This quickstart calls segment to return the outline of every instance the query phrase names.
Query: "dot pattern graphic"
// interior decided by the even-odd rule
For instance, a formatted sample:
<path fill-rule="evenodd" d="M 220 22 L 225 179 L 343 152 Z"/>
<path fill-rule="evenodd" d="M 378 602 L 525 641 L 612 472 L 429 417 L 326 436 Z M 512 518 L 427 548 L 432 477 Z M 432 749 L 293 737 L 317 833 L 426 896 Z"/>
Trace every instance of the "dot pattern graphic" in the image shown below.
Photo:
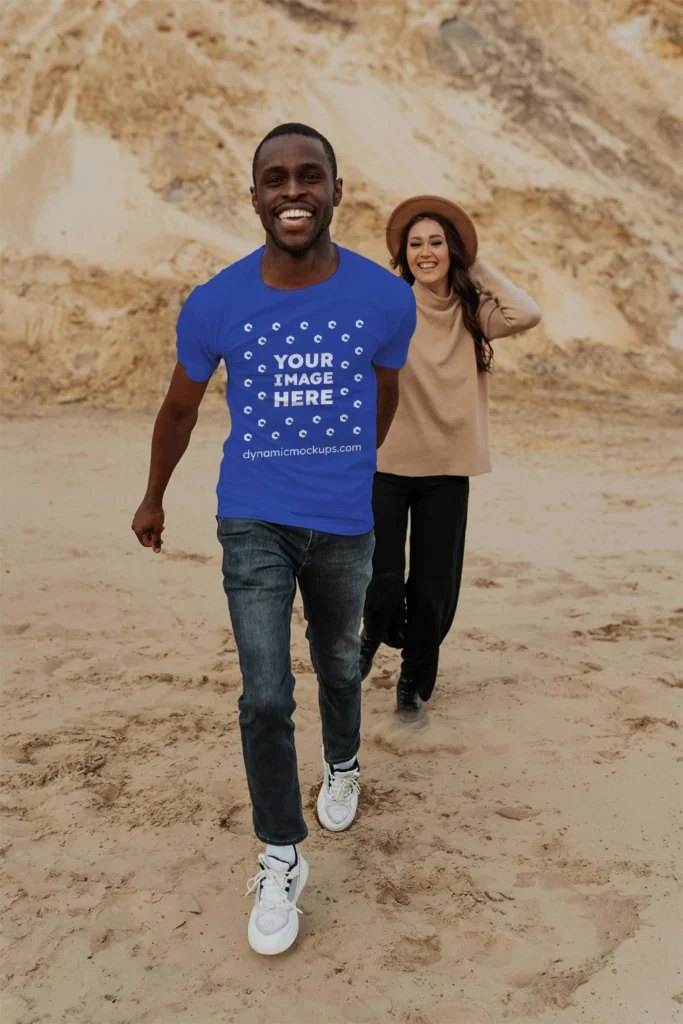
<path fill-rule="evenodd" d="M 307 332 L 316 327 L 307 320 L 289 324 L 276 320 L 271 323 L 256 325 L 264 333 L 259 334 L 257 344 L 269 352 L 259 353 L 262 360 L 255 369 L 261 377 L 257 399 L 266 405 L 265 414 L 254 416 L 254 407 L 248 404 L 243 407 L 244 416 L 252 422 L 242 435 L 245 443 L 276 442 L 282 445 L 287 438 L 340 438 L 344 434 L 357 440 L 363 431 L 360 418 L 364 402 L 358 395 L 364 386 L 364 374 L 362 370 L 363 345 L 359 344 L 364 321 L 359 318 L 353 321 L 354 327 L 339 328 L 337 320 L 328 319 L 323 331 L 301 335 L 297 344 L 297 332 Z M 243 368 L 247 369 L 254 356 L 251 347 L 242 352 Z M 353 340 L 355 347 L 345 350 L 353 354 L 342 359 L 340 343 L 345 344 Z M 253 322 L 242 325 L 247 336 L 256 328 Z M 252 388 L 254 380 L 246 375 L 242 382 L 245 388 Z"/>

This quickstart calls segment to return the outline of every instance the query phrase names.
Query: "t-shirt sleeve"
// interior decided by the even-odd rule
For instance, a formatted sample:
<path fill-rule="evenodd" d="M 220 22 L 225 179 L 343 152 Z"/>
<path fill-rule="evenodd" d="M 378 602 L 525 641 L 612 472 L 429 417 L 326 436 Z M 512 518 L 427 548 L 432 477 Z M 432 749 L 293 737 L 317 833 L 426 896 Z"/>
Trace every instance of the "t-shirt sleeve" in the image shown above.
<path fill-rule="evenodd" d="M 199 286 L 192 291 L 182 308 L 178 319 L 176 332 L 177 338 L 176 344 L 178 360 L 184 368 L 189 378 L 197 382 L 205 382 L 212 376 L 220 361 L 220 356 L 215 350 L 215 331 L 205 310 Z"/>
<path fill-rule="evenodd" d="M 415 330 L 416 322 L 416 313 L 415 300 L 410 286 L 406 284 L 401 296 L 402 302 L 398 303 L 393 317 L 388 318 L 389 330 L 393 331 L 390 336 L 378 349 L 373 360 L 373 365 L 398 369 L 404 366 L 407 358 L 410 341 Z"/>

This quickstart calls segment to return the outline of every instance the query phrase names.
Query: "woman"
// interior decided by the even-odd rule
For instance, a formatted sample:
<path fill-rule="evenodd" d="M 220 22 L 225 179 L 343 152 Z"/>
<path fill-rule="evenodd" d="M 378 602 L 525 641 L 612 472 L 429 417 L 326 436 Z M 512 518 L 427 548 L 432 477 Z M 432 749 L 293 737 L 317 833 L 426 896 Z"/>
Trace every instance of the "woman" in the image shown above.
<path fill-rule="evenodd" d="M 367 592 L 361 650 L 361 675 L 366 678 L 381 642 L 402 649 L 402 666 L 397 688 L 397 710 L 402 722 L 419 723 L 425 715 L 422 703 L 431 697 L 437 674 L 440 645 L 450 629 L 457 606 L 462 572 L 470 477 L 490 471 L 488 435 L 488 381 L 493 356 L 491 341 L 528 330 L 538 324 L 542 314 L 531 297 L 477 257 L 478 240 L 473 222 L 457 204 L 432 196 L 419 196 L 401 203 L 388 219 L 387 242 L 393 265 L 413 288 L 417 307 L 417 326 L 400 380 L 401 400 L 390 434 L 379 452 L 373 496 L 376 540 L 372 581 Z M 409 576 L 405 583 L 405 549 L 409 513 L 411 522 Z"/>

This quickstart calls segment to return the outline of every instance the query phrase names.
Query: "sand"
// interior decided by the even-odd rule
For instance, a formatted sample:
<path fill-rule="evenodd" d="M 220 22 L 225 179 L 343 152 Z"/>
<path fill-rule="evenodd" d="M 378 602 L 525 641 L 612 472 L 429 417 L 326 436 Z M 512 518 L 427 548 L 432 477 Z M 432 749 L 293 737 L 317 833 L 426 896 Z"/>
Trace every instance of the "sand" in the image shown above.
<path fill-rule="evenodd" d="M 680 550 L 680 438 L 661 400 L 638 415 L 624 403 L 597 413 L 570 403 L 545 411 L 518 396 L 498 399 L 493 426 L 496 472 L 474 483 L 461 609 L 446 644 L 427 727 L 417 733 L 396 728 L 391 711 L 397 658 L 384 651 L 364 688 L 363 785 L 358 822 L 342 836 L 322 833 L 312 811 L 321 773 L 319 718 L 299 603 L 295 608 L 292 654 L 298 686 L 297 741 L 310 836 L 305 849 L 312 868 L 297 945 L 280 959 L 260 959 L 247 947 L 245 883 L 259 847 L 252 837 L 236 715 L 240 677 L 221 584 L 212 497 L 226 416 L 207 412 L 168 494 L 165 554 L 156 558 L 135 544 L 129 522 L 144 485 L 151 414 L 75 409 L 19 415 L 2 423 L 2 562 L 3 790 L 3 1024 L 216 1024 L 396 1022 L 412 1023 L 668 1024 L 683 1018 L 680 916 L 681 623 Z"/>
<path fill-rule="evenodd" d="M 630 386 L 646 378 L 674 384 L 682 363 L 681 165 L 683 54 L 679 0 L 286 0 L 5 0 L 0 6 L 0 210 L 0 336 L 4 357 L 0 394 L 11 403 L 102 401 L 123 407 L 156 402 L 172 370 L 172 333 L 180 306 L 192 287 L 262 243 L 263 234 L 248 196 L 253 152 L 260 139 L 279 122 L 304 121 L 324 132 L 335 146 L 346 195 L 335 217 L 335 239 L 386 265 L 384 226 L 392 207 L 412 194 L 433 193 L 462 202 L 476 221 L 483 255 L 531 293 L 545 311 L 540 328 L 499 351 L 499 368 L 542 386 L 558 379 L 580 388 Z"/>

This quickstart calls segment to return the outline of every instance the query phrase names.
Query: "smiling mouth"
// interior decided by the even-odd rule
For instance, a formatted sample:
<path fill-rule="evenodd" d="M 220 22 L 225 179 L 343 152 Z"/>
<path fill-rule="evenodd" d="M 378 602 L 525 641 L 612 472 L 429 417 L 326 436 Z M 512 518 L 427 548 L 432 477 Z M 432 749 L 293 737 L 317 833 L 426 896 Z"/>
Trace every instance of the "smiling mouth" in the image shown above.
<path fill-rule="evenodd" d="M 279 221 L 289 226 L 299 226 L 305 223 L 308 219 L 312 219 L 313 215 L 311 212 L 303 209 L 287 209 L 276 215 Z"/>
<path fill-rule="evenodd" d="M 418 263 L 418 268 L 424 271 L 429 271 L 437 268 L 438 264 L 435 262 L 430 262 L 426 263 Z"/>

